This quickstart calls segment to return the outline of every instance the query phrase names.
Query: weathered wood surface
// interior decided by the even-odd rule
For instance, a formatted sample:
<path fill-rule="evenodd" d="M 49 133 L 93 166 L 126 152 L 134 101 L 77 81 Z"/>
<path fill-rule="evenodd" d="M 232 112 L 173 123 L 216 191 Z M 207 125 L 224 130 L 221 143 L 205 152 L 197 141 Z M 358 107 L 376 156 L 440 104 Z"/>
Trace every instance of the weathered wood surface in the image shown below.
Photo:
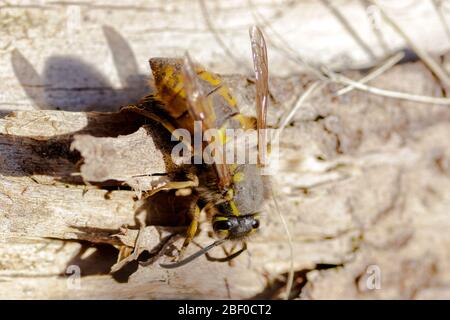
<path fill-rule="evenodd" d="M 132 246 L 137 233 L 136 212 L 154 213 L 154 221 L 175 225 L 181 218 L 152 212 L 169 206 L 166 199 L 151 203 L 137 199 L 140 193 L 119 185 L 125 181 L 137 188 L 144 182 L 152 185 L 158 181 L 130 181 L 129 177 L 141 173 L 159 173 L 166 168 L 162 152 L 153 152 L 147 158 L 144 151 L 158 150 L 164 134 L 158 126 L 132 115 L 91 112 L 116 110 L 120 105 L 131 103 L 146 92 L 149 56 L 173 56 L 189 48 L 198 59 L 219 72 L 239 72 L 205 24 L 200 8 L 191 11 L 198 15 L 188 21 L 182 15 L 189 2 L 177 1 L 165 7 L 157 1 L 150 5 L 136 2 L 111 6 L 98 1 L 93 3 L 6 5 L 0 11 L 3 18 L 0 72 L 2 91 L 0 104 L 4 112 L 0 125 L 0 298 L 228 298 L 277 297 L 290 263 L 284 232 L 278 219 L 269 208 L 264 215 L 261 231 L 249 240 L 249 250 L 230 265 L 209 262 L 202 257 L 187 267 L 170 271 L 159 268 L 158 262 L 167 261 L 169 257 L 156 257 L 156 263 L 145 267 L 131 263 L 122 274 L 110 275 L 121 243 Z M 407 102 L 354 92 L 339 98 L 332 96 L 335 86 L 328 86 L 300 110 L 282 136 L 280 172 L 272 178 L 283 211 L 294 237 L 296 281 L 294 296 L 302 298 L 450 298 L 450 151 L 450 111 L 448 107 Z M 271 18 L 298 51 L 316 62 L 336 62 L 346 51 L 355 65 L 367 62 L 367 54 L 347 33 L 313 19 L 313 13 L 334 21 L 327 6 L 303 2 L 275 4 L 262 2 L 254 5 Z M 214 23 L 238 59 L 250 62 L 246 27 L 253 22 L 251 9 L 232 2 L 206 3 L 214 16 Z M 311 77 L 299 75 L 278 49 L 269 48 L 273 75 L 291 73 L 290 77 L 272 77 L 271 88 L 273 97 L 269 121 L 274 124 L 311 82 Z M 438 97 L 443 93 L 438 83 L 420 61 L 397 66 L 370 84 L 374 86 Z M 439 52 L 446 49 L 446 39 L 440 24 L 431 21 L 423 4 L 409 6 L 401 18 L 404 23 L 428 24 L 414 34 L 425 48 Z M 243 76 L 228 76 L 227 80 L 245 112 L 251 112 L 254 86 Z M 177 228 L 148 226 L 146 230 L 145 248 L 157 250 Z M 360 34 L 368 31 L 364 16 L 356 14 L 361 2 L 338 1 L 337 7 L 354 18 Z M 92 171 L 88 160 L 93 154 L 106 161 L 103 172 Z M 375 269 L 381 277 L 380 290 L 373 290 L 367 284 Z M 67 18 L 81 9 L 81 27 L 75 19 L 66 30 Z M 363 37 L 380 58 L 382 50 L 373 38 Z M 197 242 L 204 245 L 210 241 L 205 224 Z M 387 43 L 400 47 L 399 39 L 386 31 Z M 81 271 L 81 281 L 67 275 L 78 267 Z M 296 17 L 302 17 L 302 28 L 287 27 L 298 22 Z M 309 34 L 307 43 L 296 39 Z M 121 31 L 103 27 L 107 24 Z M 359 72 L 350 75 L 359 79 Z"/>
<path fill-rule="evenodd" d="M 292 50 L 313 63 L 321 63 L 342 68 L 371 64 L 394 51 L 405 47 L 405 43 L 366 1 L 294 1 L 290 0 L 232 1 L 194 1 L 189 0 L 163 1 L 138 1 L 124 0 L 112 4 L 108 1 L 29 1 L 0 1 L 0 81 L 3 85 L 0 97 L 0 105 L 3 110 L 29 109 L 36 107 L 78 111 L 83 110 L 109 111 L 139 98 L 147 91 L 146 82 L 149 73 L 148 58 L 181 55 L 188 49 L 194 58 L 219 73 L 242 73 L 251 70 L 250 47 L 248 39 L 248 26 L 257 23 L 264 26 L 268 39 L 271 72 L 275 75 L 288 75 L 303 69 L 292 56 Z M 430 1 L 417 1 L 413 0 L 395 1 L 383 0 L 386 10 L 421 47 L 434 54 L 442 54 L 450 45 L 443 27 Z M 449 6 L 444 2 L 442 13 L 448 17 Z M 370 22 L 373 15 L 375 31 Z"/>

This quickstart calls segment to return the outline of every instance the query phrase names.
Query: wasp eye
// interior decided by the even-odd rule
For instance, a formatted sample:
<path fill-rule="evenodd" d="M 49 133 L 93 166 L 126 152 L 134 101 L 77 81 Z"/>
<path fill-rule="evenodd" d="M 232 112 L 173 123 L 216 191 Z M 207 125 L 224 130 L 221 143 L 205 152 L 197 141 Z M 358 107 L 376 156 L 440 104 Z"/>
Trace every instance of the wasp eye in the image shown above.
<path fill-rule="evenodd" d="M 213 225 L 213 229 L 217 231 L 223 230 L 227 230 L 231 229 L 232 225 L 231 221 L 227 220 L 219 220 L 221 221 L 216 221 Z"/>
<path fill-rule="evenodd" d="M 256 219 L 252 221 L 252 227 L 253 229 L 257 229 L 258 228 L 260 224 L 259 220 L 256 220 Z"/>

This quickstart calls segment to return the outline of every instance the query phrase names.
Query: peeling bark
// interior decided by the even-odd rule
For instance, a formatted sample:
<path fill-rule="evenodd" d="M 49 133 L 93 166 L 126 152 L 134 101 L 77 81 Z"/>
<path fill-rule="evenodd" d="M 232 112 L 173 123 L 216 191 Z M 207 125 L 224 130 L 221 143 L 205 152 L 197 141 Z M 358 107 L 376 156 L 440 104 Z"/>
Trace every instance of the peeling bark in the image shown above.
<path fill-rule="evenodd" d="M 141 193 L 169 180 L 172 168 L 169 163 L 170 138 L 162 127 L 139 115 L 115 111 L 152 90 L 146 85 L 149 56 L 175 54 L 162 45 L 160 33 L 152 33 L 157 26 L 176 25 L 167 35 L 167 43 L 176 43 L 183 50 L 191 44 L 199 60 L 219 71 L 238 71 L 242 74 L 224 76 L 244 113 L 253 114 L 254 85 L 221 51 L 217 55 L 217 39 L 199 32 L 201 49 L 189 35 L 195 33 L 197 26 L 185 25 L 181 30 L 174 17 L 162 11 L 152 17 L 156 20 L 144 30 L 138 18 L 122 26 L 127 8 L 101 6 L 94 11 L 99 20 L 88 33 L 80 37 L 82 57 L 91 57 L 97 68 L 75 57 L 51 57 L 44 66 L 40 55 L 49 57 L 48 48 L 70 49 L 56 25 L 62 21 L 67 4 L 55 5 L 48 31 L 37 22 L 42 15 L 39 8 L 8 8 L 3 24 L 18 18 L 14 14 L 30 11 L 31 17 L 24 29 L 34 30 L 39 36 L 30 39 L 16 22 L 0 30 L 15 41 L 16 50 L 0 47 L 0 55 L 9 55 L 11 60 L 0 64 L 2 84 L 0 133 L 0 298 L 225 298 L 280 298 L 289 266 L 289 252 L 283 228 L 269 201 L 263 214 L 261 231 L 248 240 L 248 251 L 229 264 L 211 262 L 203 257 L 180 269 L 164 270 L 158 263 L 171 261 L 183 240 L 183 234 L 189 219 L 186 215 L 191 199 L 164 192 L 150 199 L 140 199 Z M 282 135 L 280 147 L 280 171 L 271 178 L 279 203 L 293 236 L 295 280 L 292 297 L 304 299 L 335 298 L 381 299 L 392 298 L 444 298 L 450 296 L 450 219 L 450 108 L 396 100 L 354 91 L 341 97 L 332 95 L 338 85 L 328 85 L 301 108 Z M 274 126 L 315 78 L 296 71 L 281 51 L 273 48 L 271 71 L 269 123 Z M 431 96 L 442 96 L 442 88 L 422 62 L 409 62 L 395 67 L 369 83 L 376 87 Z M 116 265 L 119 250 L 135 246 L 142 213 L 146 224 L 141 246 L 125 265 Z M 123 34 L 130 38 L 139 65 L 123 58 L 134 55 L 130 45 L 111 27 L 99 28 L 107 21 L 124 27 Z M 211 242 L 209 222 L 203 221 L 196 242 L 203 247 Z M 364 60 L 353 46 L 333 42 L 340 53 L 350 52 L 360 65 Z M 237 34 L 239 49 L 249 45 L 236 27 L 225 25 L 224 29 Z M 223 12 L 213 12 L 223 18 L 244 8 L 231 6 Z M 341 8 L 345 14 L 356 14 L 355 2 Z M 81 4 L 83 15 L 93 18 L 93 7 Z M 335 52 L 318 56 L 319 62 L 332 62 Z M 136 7 L 140 17 L 150 20 L 141 3 Z M 361 78 L 363 73 L 355 71 L 346 74 L 355 79 Z M 381 58 L 381 48 L 371 44 L 374 54 Z M 93 40 L 103 38 L 106 42 L 94 48 Z M 80 283 L 72 280 L 78 269 L 81 273 Z M 224 253 L 217 247 L 211 255 L 220 256 Z M 387 43 L 398 43 L 386 32 Z M 305 8 L 287 8 L 296 14 Z M 422 6 L 412 16 L 421 16 Z M 369 41 L 371 37 L 359 36 L 361 41 Z M 199 249 L 192 243 L 189 253 Z M 56 39 L 49 37 L 50 30 L 54 30 Z M 111 63 L 103 61 L 111 53 Z M 290 72 L 290 77 L 275 76 Z"/>

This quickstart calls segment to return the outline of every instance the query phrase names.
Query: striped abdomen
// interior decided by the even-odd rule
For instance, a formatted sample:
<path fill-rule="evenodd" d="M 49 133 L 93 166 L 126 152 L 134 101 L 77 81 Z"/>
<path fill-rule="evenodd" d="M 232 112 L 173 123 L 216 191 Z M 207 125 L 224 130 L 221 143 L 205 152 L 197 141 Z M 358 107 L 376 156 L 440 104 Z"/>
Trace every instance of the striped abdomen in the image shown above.
<path fill-rule="evenodd" d="M 170 116 L 175 127 L 187 129 L 193 134 L 193 126 L 194 122 L 189 112 L 184 87 L 184 80 L 182 72 L 182 59 L 158 58 L 152 58 L 150 62 L 157 91 L 157 98 L 163 103 L 163 107 L 166 113 Z M 246 129 L 251 127 L 252 123 L 240 113 L 235 99 L 231 94 L 229 89 L 218 75 L 212 73 L 199 66 L 195 66 L 201 88 L 207 97 L 208 102 L 212 109 L 215 120 L 214 127 L 223 131 L 227 128 L 242 128 Z"/>

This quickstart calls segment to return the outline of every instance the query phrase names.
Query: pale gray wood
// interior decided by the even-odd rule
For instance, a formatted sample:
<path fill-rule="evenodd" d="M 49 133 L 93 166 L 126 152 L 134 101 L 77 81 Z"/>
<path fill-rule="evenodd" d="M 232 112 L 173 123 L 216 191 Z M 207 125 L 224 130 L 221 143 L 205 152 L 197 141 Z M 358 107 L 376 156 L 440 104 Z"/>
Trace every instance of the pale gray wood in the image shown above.
<path fill-rule="evenodd" d="M 289 253 L 284 231 L 270 203 L 262 216 L 262 230 L 249 240 L 249 250 L 230 265 L 211 262 L 202 257 L 185 268 L 168 271 L 159 267 L 158 263 L 170 261 L 170 257 L 159 257 L 153 265 L 138 268 L 127 283 L 118 282 L 108 273 L 116 261 L 119 245 L 132 246 L 136 238 L 136 213 L 165 208 L 136 198 L 150 185 L 133 184 L 129 179 L 136 174 L 162 173 L 163 153 L 155 152 L 145 158 L 142 150 L 155 150 L 154 140 L 164 135 L 159 131 L 147 131 L 142 118 L 113 113 L 96 113 L 91 111 L 114 111 L 152 90 L 147 84 L 149 77 L 148 57 L 180 55 L 188 48 L 194 57 L 216 72 L 239 73 L 225 78 L 245 113 L 253 113 L 254 85 L 248 81 L 245 67 L 236 67 L 236 61 L 251 64 L 247 28 L 254 21 L 253 10 L 258 9 L 300 54 L 311 61 L 341 68 L 376 62 L 385 52 L 370 27 L 359 1 L 338 1 L 332 3 L 355 27 L 361 40 L 355 40 L 339 22 L 326 2 L 258 2 L 252 10 L 238 1 L 206 2 L 216 33 L 207 27 L 200 5 L 191 1 L 159 2 L 123 2 L 113 5 L 102 2 L 51 3 L 44 1 L 38 4 L 10 1 L 1 8 L 0 65 L 1 106 L 0 137 L 0 298 L 225 298 L 278 297 L 289 265 Z M 280 172 L 271 179 L 294 239 L 294 262 L 297 284 L 294 294 L 301 298 L 444 298 L 450 295 L 449 217 L 450 199 L 450 110 L 446 107 L 405 102 L 354 92 L 336 99 L 332 94 L 337 85 L 325 89 L 302 107 L 282 136 Z M 299 68 L 287 59 L 271 29 L 266 28 L 269 45 L 272 96 L 269 122 L 273 125 L 314 79 L 298 73 Z M 424 2 L 407 1 L 396 11 L 398 19 L 429 52 L 439 53 L 448 48 L 447 39 L 430 6 Z M 417 62 L 397 66 L 369 84 L 382 88 L 439 97 L 442 89 L 423 64 Z M 184 230 L 147 226 L 143 246 L 150 250 L 172 233 Z M 383 26 L 382 31 L 390 50 L 405 46 L 399 37 Z M 110 163 L 105 174 L 96 177 L 89 169 L 95 159 Z M 367 283 L 374 270 L 381 272 L 381 290 L 371 290 Z M 66 273 L 74 272 L 71 266 L 79 266 L 83 276 L 79 287 Z M 210 244 L 207 221 L 196 241 L 203 245 Z M 169 219 L 167 214 L 152 212 L 154 220 Z M 139 190 L 119 189 L 124 180 Z M 90 157 L 92 148 L 99 148 L 100 157 Z M 113 146 L 113 153 L 103 153 L 105 146 Z M 221 43 L 226 44 L 234 56 L 229 56 Z M 347 75 L 357 79 L 362 75 L 354 72 Z M 375 61 L 364 47 L 371 48 Z M 183 240 L 181 236 L 175 243 L 178 247 Z M 192 15 L 186 20 L 186 7 Z"/>

